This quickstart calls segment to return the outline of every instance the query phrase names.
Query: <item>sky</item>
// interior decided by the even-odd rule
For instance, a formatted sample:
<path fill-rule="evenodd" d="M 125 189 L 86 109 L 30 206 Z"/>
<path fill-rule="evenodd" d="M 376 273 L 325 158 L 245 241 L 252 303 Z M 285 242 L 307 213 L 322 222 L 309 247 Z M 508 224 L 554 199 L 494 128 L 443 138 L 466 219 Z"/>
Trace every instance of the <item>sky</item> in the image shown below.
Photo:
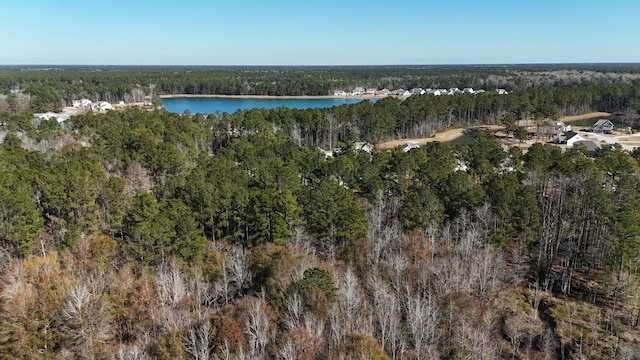
<path fill-rule="evenodd" d="M 0 65 L 358 65 L 592 63 L 640 62 L 640 25 L 637 20 L 640 9 L 639 0 L 458 0 L 324 0 L 199 0 L 113 0 L 105 1 L 83 0 L 0 0 Z"/>

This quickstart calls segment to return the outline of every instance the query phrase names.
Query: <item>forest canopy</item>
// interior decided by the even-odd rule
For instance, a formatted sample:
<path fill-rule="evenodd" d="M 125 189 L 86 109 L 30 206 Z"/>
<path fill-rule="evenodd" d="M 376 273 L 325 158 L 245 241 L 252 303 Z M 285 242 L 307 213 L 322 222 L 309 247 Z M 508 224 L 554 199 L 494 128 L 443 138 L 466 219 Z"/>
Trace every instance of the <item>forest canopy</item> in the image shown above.
<path fill-rule="evenodd" d="M 629 127 L 635 123 L 640 96 L 636 67 L 624 65 L 567 67 L 542 65 L 529 67 L 483 68 L 449 67 L 262 69 L 141 68 L 20 70 L 1 68 L 0 84 L 8 100 L 13 90 L 31 91 L 30 110 L 10 104 L 0 115 L 0 357 L 32 358 L 289 359 L 358 358 L 393 359 L 464 358 L 632 358 L 638 353 L 640 228 L 640 152 L 606 144 L 593 153 L 580 145 L 566 151 L 552 144 L 534 143 L 524 153 L 518 146 L 505 150 L 491 131 L 475 131 L 470 142 L 460 145 L 435 142 L 416 148 L 376 149 L 375 144 L 388 139 L 429 136 L 445 128 L 502 124 L 512 137 L 518 120 L 542 121 L 595 111 L 629 114 Z M 509 95 L 412 96 L 403 101 L 394 98 L 324 109 L 251 109 L 229 114 L 177 114 L 139 107 L 73 116 L 63 122 L 32 120 L 31 112 L 82 94 L 121 99 L 139 87 L 146 97 L 153 79 L 154 93 L 176 78 L 175 92 L 208 79 L 282 79 L 322 90 L 386 76 L 408 88 L 412 79 L 460 79 L 509 77 L 514 85 Z M 532 84 L 538 74 L 591 74 L 606 71 L 631 77 Z M 372 152 L 352 146 L 357 142 L 372 142 Z M 518 86 L 516 73 L 534 73 Z"/>

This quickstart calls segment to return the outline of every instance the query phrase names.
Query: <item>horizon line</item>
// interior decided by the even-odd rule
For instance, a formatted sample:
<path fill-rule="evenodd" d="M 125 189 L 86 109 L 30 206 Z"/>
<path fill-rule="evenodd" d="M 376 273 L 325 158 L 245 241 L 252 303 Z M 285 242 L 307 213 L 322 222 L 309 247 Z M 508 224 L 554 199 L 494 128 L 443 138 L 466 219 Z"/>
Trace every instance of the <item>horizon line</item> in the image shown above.
<path fill-rule="evenodd" d="M 0 64 L 0 67 L 390 67 L 395 66 L 399 67 L 410 66 L 519 66 L 542 65 L 640 65 L 640 62 L 536 62 L 526 63 L 440 63 L 439 64 L 415 63 L 383 64 L 48 64 L 44 63 L 36 64 Z"/>

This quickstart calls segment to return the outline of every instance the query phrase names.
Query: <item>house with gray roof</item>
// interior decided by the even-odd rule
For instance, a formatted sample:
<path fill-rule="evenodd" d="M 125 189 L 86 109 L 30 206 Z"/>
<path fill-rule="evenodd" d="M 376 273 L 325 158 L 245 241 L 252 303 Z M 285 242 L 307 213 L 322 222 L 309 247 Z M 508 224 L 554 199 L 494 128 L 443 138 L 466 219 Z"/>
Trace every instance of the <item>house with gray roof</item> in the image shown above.
<path fill-rule="evenodd" d="M 614 127 L 613 123 L 609 120 L 605 119 L 601 119 L 594 123 L 594 124 L 592 129 L 594 133 L 602 133 L 611 134 L 613 131 Z"/>

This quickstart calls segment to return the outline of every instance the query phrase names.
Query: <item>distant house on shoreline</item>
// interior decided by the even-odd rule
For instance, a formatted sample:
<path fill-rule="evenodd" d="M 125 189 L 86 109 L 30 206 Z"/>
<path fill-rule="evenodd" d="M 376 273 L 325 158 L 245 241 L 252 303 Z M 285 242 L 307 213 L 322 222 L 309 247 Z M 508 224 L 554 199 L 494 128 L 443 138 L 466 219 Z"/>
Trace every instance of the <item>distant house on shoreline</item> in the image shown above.
<path fill-rule="evenodd" d="M 337 97 L 354 96 L 385 96 L 408 97 L 414 95 L 420 95 L 427 94 L 435 96 L 445 95 L 468 94 L 479 94 L 487 92 L 483 89 L 474 89 L 470 87 L 463 88 L 463 91 L 458 88 L 443 89 L 445 88 L 434 89 L 430 88 L 424 89 L 420 87 L 417 87 L 410 90 L 399 89 L 391 91 L 385 88 L 385 89 L 380 90 L 376 88 L 371 88 L 356 87 L 352 91 L 348 92 L 341 89 L 334 90 L 333 95 Z M 499 94 L 505 95 L 509 93 L 504 89 L 496 89 L 495 91 Z"/>
<path fill-rule="evenodd" d="M 364 88 L 360 87 L 356 87 L 352 92 L 351 95 L 354 96 L 361 96 L 365 92 Z"/>
<path fill-rule="evenodd" d="M 411 95 L 411 92 L 407 90 L 401 89 L 397 89 L 392 92 L 393 95 L 403 97 L 407 97 Z"/>

